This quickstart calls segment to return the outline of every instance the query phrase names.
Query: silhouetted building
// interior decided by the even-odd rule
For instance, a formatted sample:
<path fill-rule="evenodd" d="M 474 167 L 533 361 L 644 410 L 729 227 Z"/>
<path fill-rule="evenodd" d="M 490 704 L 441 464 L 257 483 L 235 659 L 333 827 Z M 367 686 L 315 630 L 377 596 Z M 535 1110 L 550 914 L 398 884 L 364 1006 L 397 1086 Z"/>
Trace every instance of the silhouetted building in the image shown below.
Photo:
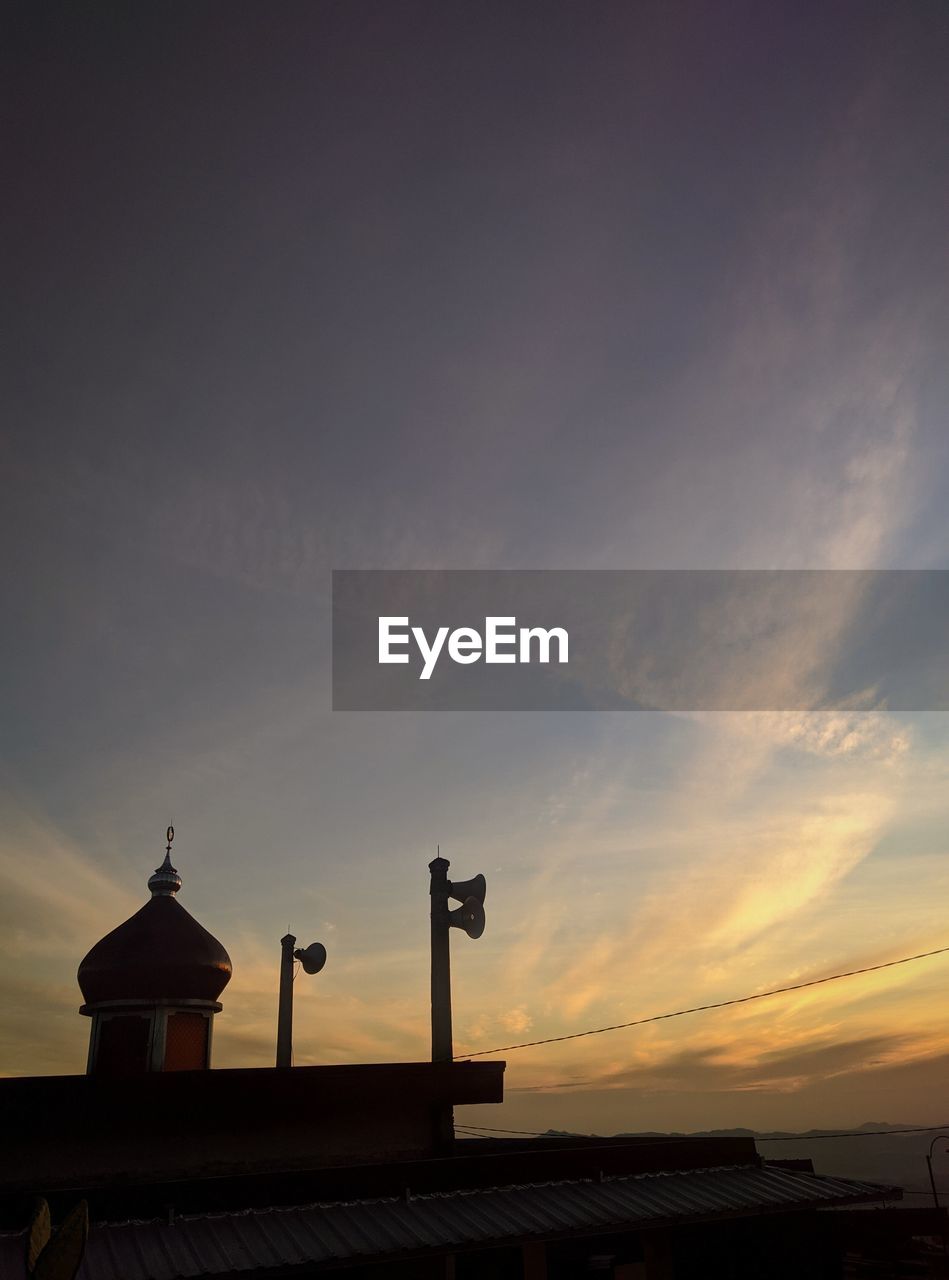
<path fill-rule="evenodd" d="M 78 979 L 85 1002 L 79 1011 L 92 1018 L 87 1069 L 90 1074 L 121 1076 L 152 1072 L 203 1070 L 210 1066 L 212 1018 L 223 1007 L 217 1000 L 231 976 L 231 963 L 225 948 L 176 900 L 182 881 L 170 858 L 172 828 L 163 864 L 147 880 L 151 898 L 139 911 L 100 940 L 79 964 Z"/>
<path fill-rule="evenodd" d="M 857 1234 L 881 1233 L 897 1252 L 913 1232 L 942 1229 L 934 1216 L 875 1213 L 868 1206 L 900 1198 L 899 1189 L 815 1174 L 808 1161 L 764 1161 L 751 1137 L 454 1139 L 454 1105 L 502 1102 L 505 1062 L 452 1060 L 209 1071 L 211 1022 L 232 969 L 225 949 L 176 900 L 182 881 L 170 861 L 170 834 L 165 860 L 148 881 L 151 897 L 141 910 L 95 945 L 80 965 L 79 978 L 92 1028 L 87 1075 L 0 1079 L 0 1278 L 24 1280 L 29 1217 L 37 1195 L 47 1199 L 57 1222 L 83 1198 L 93 1221 L 77 1280 L 281 1280 L 338 1271 L 360 1280 L 560 1280 L 595 1273 L 618 1280 L 775 1280 L 842 1276 L 846 1252 Z"/>

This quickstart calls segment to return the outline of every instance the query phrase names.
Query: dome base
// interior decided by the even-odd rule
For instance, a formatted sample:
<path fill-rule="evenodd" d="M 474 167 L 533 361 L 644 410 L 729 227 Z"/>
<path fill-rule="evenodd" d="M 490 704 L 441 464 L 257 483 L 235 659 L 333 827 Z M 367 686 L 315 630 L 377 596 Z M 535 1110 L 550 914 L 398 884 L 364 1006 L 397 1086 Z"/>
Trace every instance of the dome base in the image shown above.
<path fill-rule="evenodd" d="M 165 1000 L 158 1002 L 111 1001 L 82 1006 L 80 1012 L 92 1018 L 87 1073 L 99 1076 L 121 1077 L 180 1070 L 204 1070 L 209 1068 L 213 1017 L 222 1008 L 217 1002 L 196 1000 L 175 1001 Z"/>

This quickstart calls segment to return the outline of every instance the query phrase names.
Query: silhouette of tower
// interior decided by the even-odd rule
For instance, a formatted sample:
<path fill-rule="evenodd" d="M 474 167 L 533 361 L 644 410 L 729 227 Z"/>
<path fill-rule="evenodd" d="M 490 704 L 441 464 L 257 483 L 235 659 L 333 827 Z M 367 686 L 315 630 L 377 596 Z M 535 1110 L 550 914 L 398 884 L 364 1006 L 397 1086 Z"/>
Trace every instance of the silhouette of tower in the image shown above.
<path fill-rule="evenodd" d="M 148 880 L 151 899 L 135 914 L 96 943 L 79 965 L 78 980 L 85 1002 L 79 1012 L 92 1018 L 87 1073 L 110 1075 L 131 1075 L 154 1071 L 198 1070 L 210 1067 L 212 1017 L 223 1007 L 217 1000 L 231 976 L 231 963 L 225 948 L 186 911 L 177 900 L 182 881 L 169 856 L 175 830 L 169 827 L 164 861 Z"/>

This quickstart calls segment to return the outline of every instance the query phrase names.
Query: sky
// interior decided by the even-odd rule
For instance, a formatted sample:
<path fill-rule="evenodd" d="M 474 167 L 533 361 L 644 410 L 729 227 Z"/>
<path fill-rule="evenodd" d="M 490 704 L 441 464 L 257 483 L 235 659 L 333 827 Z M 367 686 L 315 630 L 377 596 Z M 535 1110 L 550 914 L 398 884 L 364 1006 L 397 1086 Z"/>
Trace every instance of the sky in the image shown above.
<path fill-rule="evenodd" d="M 949 459 L 948 14 L 939 2 L 503 3 L 195 3 L 15 5 L 6 12 L 4 356 L 0 821 L 0 1073 L 82 1072 L 88 1036 L 74 971 L 89 946 L 143 903 L 171 821 L 184 905 L 227 946 L 235 970 L 213 1033 L 216 1067 L 272 1064 L 280 936 L 326 944 L 326 969 L 296 983 L 295 1063 L 423 1060 L 428 1054 L 428 864 L 439 844 L 454 877 L 487 876 L 485 936 L 452 936 L 456 1051 L 468 1054 L 721 1000 L 949 945 L 949 716 L 944 712 L 365 712 L 330 710 L 330 571 L 349 568 L 834 569 L 947 568 Z M 508 1054 L 504 1105 L 458 1110 L 471 1124 L 600 1131 L 945 1122 L 947 956 L 764 1001 Z M 802 648 L 816 662 L 859 608 L 844 592 L 828 625 L 792 637 L 774 659 L 791 707 Z"/>

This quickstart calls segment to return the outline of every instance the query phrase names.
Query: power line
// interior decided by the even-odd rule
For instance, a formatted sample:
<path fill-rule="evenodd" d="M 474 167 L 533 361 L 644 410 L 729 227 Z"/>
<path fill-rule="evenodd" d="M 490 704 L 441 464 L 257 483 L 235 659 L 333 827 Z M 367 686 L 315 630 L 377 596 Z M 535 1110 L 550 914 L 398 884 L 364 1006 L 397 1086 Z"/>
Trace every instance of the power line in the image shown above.
<path fill-rule="evenodd" d="M 770 1138 L 764 1137 L 756 1138 L 756 1141 L 769 1142 L 780 1142 L 822 1140 L 828 1138 L 854 1138 L 874 1136 L 888 1136 L 905 1134 L 935 1132 L 946 1129 L 947 1125 L 935 1125 L 882 1130 L 876 1131 L 864 1130 L 822 1133 L 800 1136 L 786 1135 Z"/>
<path fill-rule="evenodd" d="M 540 1133 L 540 1129 L 494 1129 L 491 1125 L 477 1124 L 465 1124 L 464 1129 L 478 1129 L 480 1133 L 506 1133 L 519 1134 L 525 1138 L 596 1138 L 597 1134 L 589 1133 L 565 1133 L 563 1129 L 555 1133 Z"/>
<path fill-rule="evenodd" d="M 889 1136 L 919 1133 L 929 1133 L 949 1129 L 949 1125 L 920 1126 L 879 1130 L 858 1130 L 798 1135 L 793 1134 L 768 1137 L 752 1133 L 755 1142 L 799 1142 L 819 1140 L 876 1136 Z M 495 1134 L 538 1137 L 552 1139 L 571 1137 L 595 1139 L 604 1135 L 580 1134 L 563 1132 L 517 1130 L 464 1124 L 455 1131 L 472 1131 L 472 1136 L 481 1136 Z M 648 1139 L 642 1145 L 648 1145 L 648 1140 L 653 1137 L 664 1145 L 678 1142 L 719 1141 L 728 1136 L 749 1136 L 720 1134 L 668 1135 L 628 1135 Z"/>
<path fill-rule="evenodd" d="M 696 1013 L 728 1007 L 808 988 L 842 979 L 878 971 L 932 957 L 949 953 L 949 945 L 937 949 L 891 961 L 864 967 L 741 997 L 701 1005 L 593 1029 L 490 1049 L 454 1055 L 455 1059 L 469 1059 L 479 1056 L 488 1056 L 520 1049 L 567 1041 L 624 1029 Z"/>

